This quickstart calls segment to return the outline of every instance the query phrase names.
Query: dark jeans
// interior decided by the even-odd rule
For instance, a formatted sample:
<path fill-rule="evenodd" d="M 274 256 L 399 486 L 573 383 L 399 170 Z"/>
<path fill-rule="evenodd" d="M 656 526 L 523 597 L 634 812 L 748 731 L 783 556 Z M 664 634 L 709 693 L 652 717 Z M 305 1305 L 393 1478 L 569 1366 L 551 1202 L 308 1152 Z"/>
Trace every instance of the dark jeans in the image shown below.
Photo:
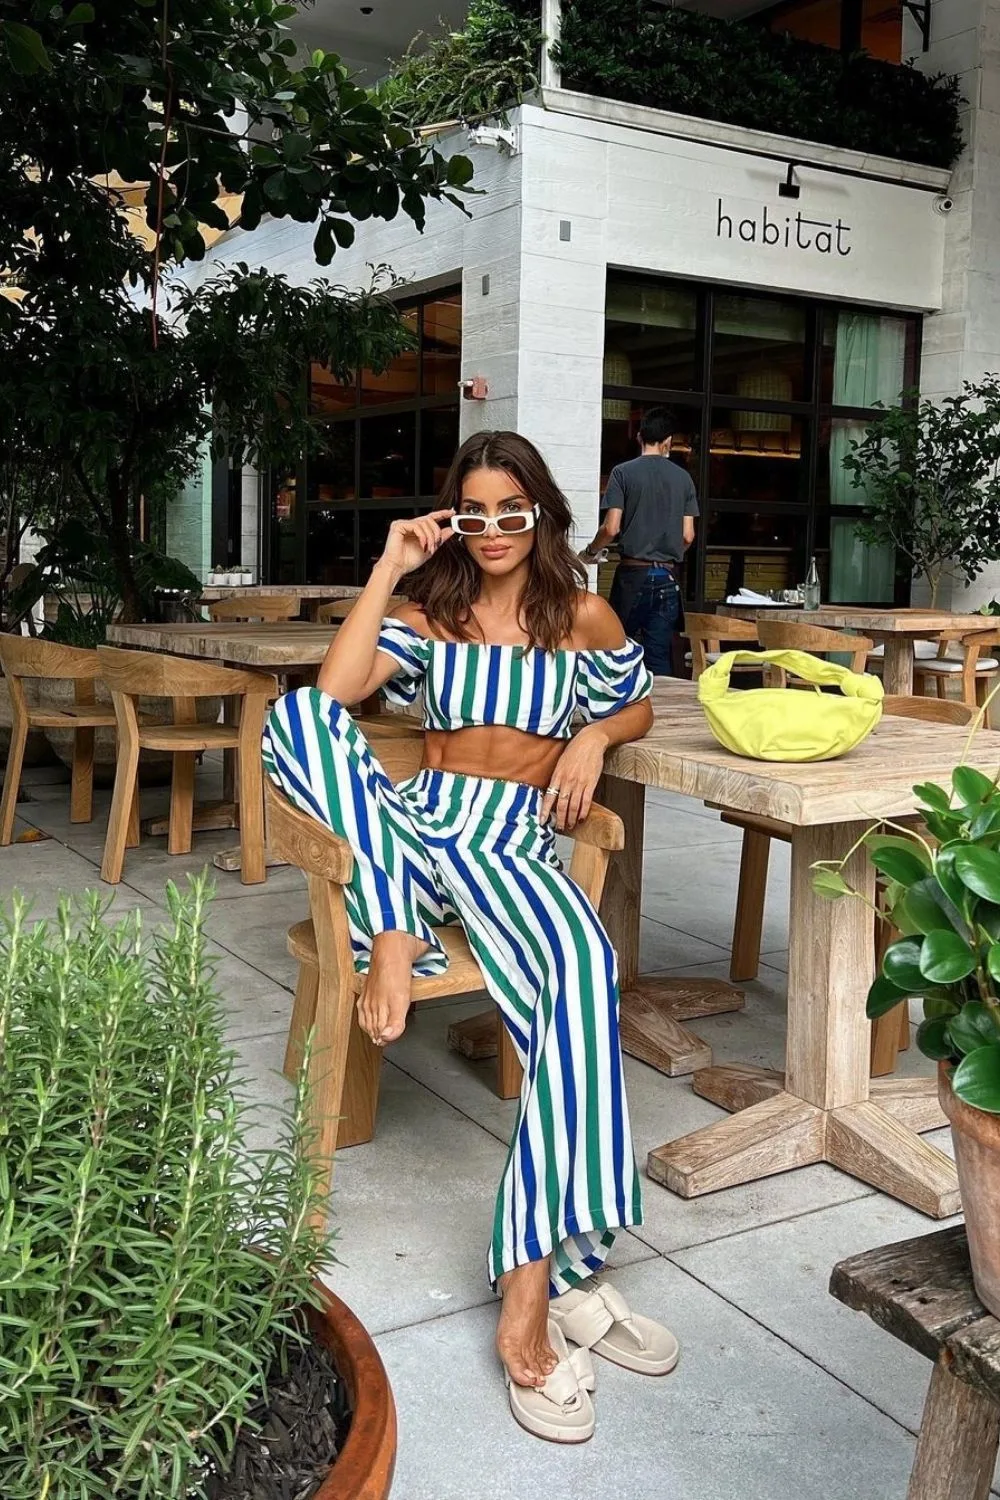
<path fill-rule="evenodd" d="M 645 665 L 653 675 L 674 675 L 672 660 L 672 639 L 680 621 L 681 607 L 679 587 L 674 577 L 664 569 L 636 568 L 619 565 L 614 576 L 609 601 L 622 623 L 627 635 L 643 644 Z"/>

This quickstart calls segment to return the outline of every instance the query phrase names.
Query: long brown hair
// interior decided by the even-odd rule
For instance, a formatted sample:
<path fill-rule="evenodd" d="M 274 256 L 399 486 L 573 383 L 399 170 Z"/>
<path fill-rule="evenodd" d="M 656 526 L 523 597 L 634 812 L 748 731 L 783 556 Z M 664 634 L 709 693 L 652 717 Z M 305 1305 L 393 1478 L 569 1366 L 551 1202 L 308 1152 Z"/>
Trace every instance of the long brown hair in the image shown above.
<path fill-rule="evenodd" d="M 542 455 L 529 440 L 512 431 L 486 431 L 475 434 L 461 445 L 452 463 L 437 502 L 440 508 L 459 509 L 465 477 L 478 468 L 510 472 L 528 498 L 539 507 L 534 546 L 529 555 L 530 572 L 520 601 L 520 614 L 530 643 L 555 652 L 572 634 L 576 617 L 578 591 L 586 586 L 586 571 L 569 544 L 568 535 L 573 516 L 568 502 L 557 486 Z M 483 573 L 464 547 L 449 541 L 407 579 L 404 586 L 409 597 L 422 607 L 428 622 L 456 640 L 474 640 L 472 607 L 479 596 Z"/>

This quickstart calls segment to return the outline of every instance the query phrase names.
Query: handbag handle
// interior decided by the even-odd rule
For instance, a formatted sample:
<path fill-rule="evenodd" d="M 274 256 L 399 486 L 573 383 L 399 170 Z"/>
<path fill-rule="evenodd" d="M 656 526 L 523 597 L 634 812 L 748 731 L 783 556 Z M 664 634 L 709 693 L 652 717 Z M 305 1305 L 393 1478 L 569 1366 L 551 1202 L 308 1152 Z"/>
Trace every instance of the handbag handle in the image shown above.
<path fill-rule="evenodd" d="M 772 649 L 763 651 L 739 650 L 725 653 L 704 671 L 698 681 L 698 698 L 701 703 L 714 701 L 725 695 L 729 688 L 731 671 L 735 665 L 773 664 L 816 686 L 837 686 L 845 696 L 877 702 L 883 697 L 884 690 L 881 681 L 873 675 L 855 673 L 849 668 L 831 662 L 807 652 L 789 649 Z"/>

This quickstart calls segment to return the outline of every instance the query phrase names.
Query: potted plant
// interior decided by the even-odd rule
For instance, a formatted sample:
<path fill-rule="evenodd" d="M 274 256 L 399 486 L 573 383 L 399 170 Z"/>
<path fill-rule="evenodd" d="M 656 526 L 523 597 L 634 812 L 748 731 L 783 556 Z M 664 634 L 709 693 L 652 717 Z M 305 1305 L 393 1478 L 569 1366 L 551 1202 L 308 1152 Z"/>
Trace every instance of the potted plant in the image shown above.
<path fill-rule="evenodd" d="M 923 1054 L 939 1063 L 939 1097 L 951 1124 L 976 1291 L 987 1309 L 1000 1317 L 1000 786 L 975 768 L 961 764 L 952 773 L 950 790 L 931 782 L 915 787 L 923 826 L 886 833 L 882 824 L 863 835 L 870 857 L 884 884 L 880 917 L 890 922 L 898 935 L 886 947 L 880 970 L 869 991 L 866 1013 L 873 1020 L 915 995 L 923 999 L 924 1018 L 915 1038 Z M 824 895 L 862 897 L 845 883 L 839 862 L 815 865 L 815 888 Z"/>
<path fill-rule="evenodd" d="M 0 926 L 0 1176 L 4 1188 L 0 1222 L 0 1493 L 8 1500 L 85 1494 L 89 1500 L 240 1500 L 259 1495 L 315 1495 L 322 1500 L 382 1500 L 389 1492 L 395 1446 L 395 1409 L 380 1358 L 360 1324 L 317 1279 L 332 1255 L 312 1157 L 305 1069 L 272 1150 L 248 1145 L 255 1114 L 241 1092 L 204 941 L 207 883 L 197 879 L 183 895 L 168 887 L 170 924 L 150 937 L 138 912 L 112 926 L 98 894 L 62 904 L 56 921 L 32 926 L 18 898 Z"/>
<path fill-rule="evenodd" d="M 914 576 L 925 578 L 932 608 L 936 606 L 942 575 L 950 570 L 971 584 L 989 563 L 1000 559 L 1000 375 L 986 375 L 977 385 L 966 381 L 961 392 L 938 403 L 917 400 L 917 392 L 905 393 L 901 405 L 885 409 L 842 461 L 868 513 L 855 527 L 859 539 L 871 546 L 892 546 Z"/>

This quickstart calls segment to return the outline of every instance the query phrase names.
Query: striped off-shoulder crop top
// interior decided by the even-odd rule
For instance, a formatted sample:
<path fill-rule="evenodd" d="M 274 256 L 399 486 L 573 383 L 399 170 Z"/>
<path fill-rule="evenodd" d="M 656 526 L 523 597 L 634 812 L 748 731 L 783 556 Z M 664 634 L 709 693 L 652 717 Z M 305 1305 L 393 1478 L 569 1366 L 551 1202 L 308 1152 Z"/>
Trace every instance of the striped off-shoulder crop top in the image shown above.
<path fill-rule="evenodd" d="M 389 701 L 401 706 L 413 703 L 422 687 L 424 692 L 424 728 L 435 730 L 451 730 L 468 727 L 501 725 L 548 737 L 569 738 L 573 716 L 578 713 L 588 722 L 601 719 L 649 695 L 652 683 L 640 645 L 629 639 L 621 648 L 547 651 L 539 647 L 442 641 L 423 636 L 402 621 L 385 618 L 376 648 L 394 659 L 399 669 L 382 689 Z"/>

